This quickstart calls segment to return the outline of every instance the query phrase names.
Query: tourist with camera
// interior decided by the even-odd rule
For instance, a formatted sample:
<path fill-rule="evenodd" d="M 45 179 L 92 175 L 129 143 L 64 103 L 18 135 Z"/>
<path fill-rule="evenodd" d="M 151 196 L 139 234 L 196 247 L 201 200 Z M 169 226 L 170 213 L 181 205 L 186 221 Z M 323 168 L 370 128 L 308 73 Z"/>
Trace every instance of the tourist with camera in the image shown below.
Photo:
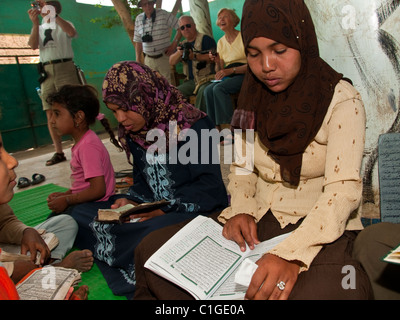
<path fill-rule="evenodd" d="M 198 32 L 196 28 L 196 24 L 191 16 L 184 15 L 179 18 L 179 28 L 185 40 L 179 45 L 176 52 L 170 56 L 169 61 L 170 65 L 175 65 L 182 61 L 183 67 L 183 72 L 186 77 L 185 81 L 177 87 L 188 100 L 192 95 L 196 95 L 196 99 L 195 106 L 202 111 L 206 111 L 206 106 L 203 94 L 206 87 L 211 83 L 210 81 L 215 78 L 215 64 L 209 59 L 209 50 L 216 50 L 216 43 L 214 39 L 207 35 Z"/>
<path fill-rule="evenodd" d="M 51 107 L 46 100 L 48 95 L 57 91 L 64 85 L 69 84 L 80 84 L 76 68 L 73 60 L 74 54 L 72 46 L 72 39 L 77 37 L 77 31 L 71 22 L 65 20 L 60 17 L 62 7 L 60 1 L 46 1 L 40 0 L 32 3 L 32 7 L 28 12 L 29 17 L 32 22 L 32 27 L 30 36 L 27 44 L 33 49 L 39 49 L 40 55 L 40 62 L 38 66 L 40 77 L 39 82 L 41 86 L 41 97 L 44 111 L 46 112 L 49 132 L 55 148 L 55 152 L 52 158 L 45 162 L 47 166 L 53 165 L 66 160 L 62 147 L 61 138 L 55 131 L 50 122 L 52 113 Z M 42 22 L 39 21 L 42 16 Z"/>
<path fill-rule="evenodd" d="M 173 76 L 169 62 L 169 57 L 176 49 L 181 36 L 181 32 L 178 28 L 178 20 L 176 16 L 162 9 L 154 8 L 155 1 L 142 0 L 138 2 L 138 7 L 142 8 L 143 12 L 136 17 L 135 24 L 135 28 L 133 40 L 135 43 L 136 61 L 145 64 L 155 71 L 157 71 L 167 78 L 170 83 L 172 83 Z M 170 28 L 177 30 L 173 41 L 171 44 Z"/>

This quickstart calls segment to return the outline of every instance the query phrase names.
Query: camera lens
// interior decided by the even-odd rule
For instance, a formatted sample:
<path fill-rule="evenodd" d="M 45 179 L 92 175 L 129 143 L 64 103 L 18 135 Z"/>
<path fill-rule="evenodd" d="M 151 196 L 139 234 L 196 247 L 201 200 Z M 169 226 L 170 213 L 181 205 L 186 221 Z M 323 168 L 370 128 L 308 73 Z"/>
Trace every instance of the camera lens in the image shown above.
<path fill-rule="evenodd" d="M 182 59 L 185 63 L 186 62 L 189 60 L 190 50 L 192 50 L 192 46 L 191 43 L 187 42 L 183 43 L 183 50 Z"/>

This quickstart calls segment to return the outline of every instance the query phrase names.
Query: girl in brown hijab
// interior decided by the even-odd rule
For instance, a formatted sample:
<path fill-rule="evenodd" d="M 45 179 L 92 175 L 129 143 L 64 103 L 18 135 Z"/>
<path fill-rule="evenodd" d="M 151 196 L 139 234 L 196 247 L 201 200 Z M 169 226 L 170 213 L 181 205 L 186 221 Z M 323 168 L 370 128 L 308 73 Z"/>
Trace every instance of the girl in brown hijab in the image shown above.
<path fill-rule="evenodd" d="M 231 206 L 223 211 L 218 220 L 225 224 L 223 233 L 226 238 L 233 240 L 243 249 L 246 242 L 251 249 L 261 240 L 292 231 L 291 235 L 257 261 L 258 266 L 246 294 L 247 299 L 361 299 L 369 297 L 370 287 L 368 279 L 357 261 L 351 258 L 352 245 L 357 231 L 363 228 L 358 214 L 362 191 L 362 182 L 360 171 L 364 148 L 365 128 L 365 114 L 361 97 L 352 85 L 320 58 L 315 30 L 309 11 L 302 0 L 261 1 L 247 0 L 244 5 L 241 30 L 249 68 L 244 80 L 237 109 L 232 120 L 233 127 L 255 130 L 254 160 L 255 168 L 246 175 L 235 173 L 238 166 L 232 165 L 228 189 L 232 197 Z M 344 275 L 341 270 L 348 265 L 354 272 L 352 291 L 343 284 Z"/>
<path fill-rule="evenodd" d="M 246 291 L 245 299 L 366 299 L 371 297 L 371 287 L 367 276 L 357 261 L 352 258 L 352 246 L 357 233 L 362 227 L 359 211 L 362 193 L 362 182 L 360 171 L 364 148 L 365 128 L 365 110 L 359 93 L 319 56 L 317 39 L 310 13 L 302 0 L 246 0 L 243 9 L 241 30 L 249 67 L 243 83 L 237 109 L 231 122 L 234 128 L 254 130 L 254 166 L 244 166 L 242 159 L 232 164 L 228 188 L 232 202 L 218 217 L 218 221 L 224 224 L 223 235 L 238 244 L 242 251 L 251 250 L 260 242 L 287 233 L 291 234 L 256 262 L 258 266 Z M 156 298 L 184 297 L 181 291 L 161 285 L 146 271 L 146 283 L 139 292 L 151 292 Z M 162 229 L 164 240 L 177 229 Z M 141 246 L 148 248 L 145 238 Z M 245 145 L 235 142 L 235 147 Z M 137 298 L 147 297 L 138 293 Z"/>

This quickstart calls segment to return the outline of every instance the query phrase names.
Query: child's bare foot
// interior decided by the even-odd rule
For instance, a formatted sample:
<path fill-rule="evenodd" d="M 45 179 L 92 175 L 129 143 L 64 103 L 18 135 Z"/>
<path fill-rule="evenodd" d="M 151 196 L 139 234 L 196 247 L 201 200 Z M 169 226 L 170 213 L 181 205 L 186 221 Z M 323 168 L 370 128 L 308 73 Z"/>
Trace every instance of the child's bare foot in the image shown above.
<path fill-rule="evenodd" d="M 62 267 L 75 269 L 79 271 L 80 272 L 84 272 L 90 270 L 93 264 L 94 259 L 91 251 L 87 249 L 83 250 L 77 251 L 72 252 L 63 259 L 60 263 L 56 264 L 53 264 Z"/>

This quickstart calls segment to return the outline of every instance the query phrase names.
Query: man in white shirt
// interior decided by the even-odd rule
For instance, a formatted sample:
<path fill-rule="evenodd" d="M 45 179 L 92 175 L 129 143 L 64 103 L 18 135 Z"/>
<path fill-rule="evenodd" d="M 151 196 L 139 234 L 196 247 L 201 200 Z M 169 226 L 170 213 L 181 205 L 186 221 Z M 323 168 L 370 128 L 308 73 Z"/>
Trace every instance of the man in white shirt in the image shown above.
<path fill-rule="evenodd" d="M 51 113 L 51 107 L 46 100 L 49 94 L 59 90 L 65 84 L 80 84 L 75 65 L 73 61 L 74 54 L 71 43 L 72 39 L 77 37 L 77 32 L 72 23 L 61 18 L 60 15 L 62 8 L 59 1 L 49 1 L 39 0 L 36 7 L 31 8 L 28 13 L 33 25 L 28 43 L 31 48 L 40 50 L 40 58 L 39 71 L 41 76 L 39 80 L 41 84 L 41 96 L 43 107 L 46 113 L 50 135 L 54 144 L 56 153 L 46 163 L 47 167 L 66 160 L 62 147 L 61 138 L 52 127 L 50 123 Z M 40 24 L 39 16 L 42 15 L 42 23 Z"/>
<path fill-rule="evenodd" d="M 138 2 L 138 7 L 142 8 L 143 12 L 136 17 L 135 24 L 135 29 L 133 41 L 135 41 L 136 61 L 143 63 L 162 74 L 172 84 L 172 76 L 171 67 L 169 63 L 169 56 L 174 52 L 181 37 L 181 32 L 178 28 L 178 20 L 176 16 L 162 9 L 154 9 L 155 1 L 143 0 Z M 175 29 L 177 31 L 173 41 L 170 41 L 170 29 Z M 145 57 L 143 62 L 142 53 Z"/>

